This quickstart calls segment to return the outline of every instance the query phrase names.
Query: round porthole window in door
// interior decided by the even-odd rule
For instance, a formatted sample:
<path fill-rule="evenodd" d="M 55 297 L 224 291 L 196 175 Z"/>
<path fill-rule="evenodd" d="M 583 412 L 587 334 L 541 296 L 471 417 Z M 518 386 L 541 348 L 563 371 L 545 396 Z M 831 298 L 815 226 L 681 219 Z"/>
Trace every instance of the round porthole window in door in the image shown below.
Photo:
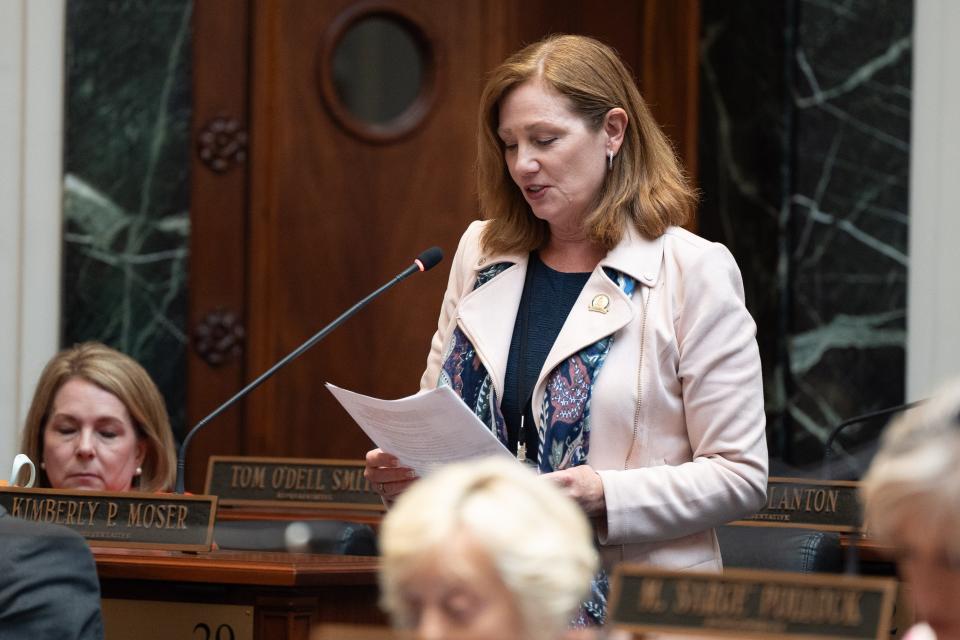
<path fill-rule="evenodd" d="M 422 124 L 432 105 L 436 88 L 435 53 L 425 32 L 412 17 L 381 5 L 364 3 L 340 15 L 332 24 L 325 39 L 319 66 L 321 88 L 324 101 L 332 115 L 345 130 L 366 141 L 376 143 L 390 142 L 410 134 Z"/>

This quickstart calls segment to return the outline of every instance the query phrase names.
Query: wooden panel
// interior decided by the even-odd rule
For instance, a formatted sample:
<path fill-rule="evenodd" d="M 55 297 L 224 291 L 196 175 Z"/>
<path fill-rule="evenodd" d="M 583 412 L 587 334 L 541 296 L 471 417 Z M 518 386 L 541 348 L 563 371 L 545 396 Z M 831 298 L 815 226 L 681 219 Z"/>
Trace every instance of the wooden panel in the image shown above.
<path fill-rule="evenodd" d="M 209 313 L 218 310 L 232 312 L 245 322 L 246 301 L 247 169 L 245 164 L 235 164 L 223 172 L 215 172 L 203 163 L 195 148 L 191 158 L 191 231 L 188 329 L 192 331 Z M 198 142 L 211 121 L 219 117 L 235 120 L 243 129 L 247 129 L 248 13 L 246 0 L 204 0 L 193 5 L 193 140 Z M 245 371 L 243 357 L 229 357 L 221 366 L 211 367 L 192 348 L 188 350 L 187 374 L 188 378 L 187 419 L 190 427 L 231 396 L 244 385 Z M 188 489 L 197 493 L 202 489 L 207 457 L 212 453 L 243 453 L 242 407 L 237 407 L 220 416 L 193 440 L 186 468 Z"/>
<path fill-rule="evenodd" d="M 477 213 L 474 179 L 476 112 L 485 72 L 521 45 L 555 31 L 590 34 L 616 47 L 635 72 L 658 120 L 675 143 L 692 175 L 696 170 L 696 50 L 698 35 L 698 0 L 619 2 L 615 0 L 461 0 L 443 3 L 432 0 L 264 0 L 255 3 L 217 0 L 197 4 L 194 24 L 196 129 L 221 110 L 232 112 L 250 128 L 249 165 L 215 177 L 194 160 L 192 213 L 191 324 L 218 307 L 236 310 L 246 321 L 247 349 L 243 359 L 214 369 L 192 354 L 189 362 L 190 418 L 197 420 L 354 303 L 405 267 L 421 249 L 440 244 L 449 259 L 432 273 L 415 276 L 381 298 L 252 394 L 242 407 L 220 417 L 194 443 L 188 471 L 191 489 L 198 490 L 209 453 L 313 457 L 359 458 L 372 445 L 322 386 L 325 381 L 380 397 L 400 397 L 416 391 L 457 239 Z M 422 27 L 437 60 L 435 105 L 422 126 L 398 141 L 378 144 L 357 137 L 339 126 L 323 100 L 319 71 L 328 30 L 347 12 L 365 8 L 399 12 Z"/>
<path fill-rule="evenodd" d="M 475 113 L 484 72 L 491 55 L 482 22 L 486 15 L 482 0 L 438 4 L 429 0 L 377 3 L 379 7 L 395 8 L 423 27 L 437 58 L 437 99 L 423 126 L 402 140 L 388 144 L 366 144 L 341 128 L 325 108 L 317 79 L 325 31 L 353 1 L 256 3 L 254 17 L 253 102 L 250 260 L 251 266 L 250 299 L 257 302 L 251 306 L 249 370 L 259 372 L 345 309 L 407 266 L 421 250 L 436 243 L 451 257 L 460 234 L 476 213 L 472 167 L 475 155 Z M 372 304 L 249 398 L 248 450 L 257 454 L 361 458 L 371 444 L 322 386 L 328 380 L 347 388 L 384 397 L 399 397 L 416 391 L 446 281 L 447 265 L 410 279 Z"/>
<path fill-rule="evenodd" d="M 512 49 L 537 40 L 550 33 L 575 33 L 594 37 L 615 48 L 634 74 L 642 93 L 656 119 L 673 143 L 689 174 L 695 179 L 697 167 L 697 139 L 699 40 L 699 0 L 647 0 L 632 2 L 617 0 L 529 0 L 516 6 L 518 30 Z"/>
<path fill-rule="evenodd" d="M 377 558 L 366 557 L 226 551 L 193 554 L 93 548 L 103 597 L 112 599 L 242 605 L 253 606 L 255 637 L 261 640 L 307 639 L 312 623 L 365 624 L 386 624 L 386 617 L 378 607 Z"/>
<path fill-rule="evenodd" d="M 643 58 L 640 68 L 640 87 L 646 100 L 650 103 L 654 116 L 671 139 L 692 180 L 696 183 L 698 167 L 699 44 L 700 19 L 699 0 L 644 0 Z"/>
<path fill-rule="evenodd" d="M 515 18 L 518 25 L 518 41 L 513 48 L 534 42 L 549 34 L 560 33 L 570 33 L 594 37 L 616 49 L 624 61 L 638 77 L 642 68 L 643 54 L 643 32 L 644 8 L 648 1 L 623 2 L 619 0 L 594 0 L 588 3 L 581 0 L 531 0 L 514 4 Z"/>
<path fill-rule="evenodd" d="M 397 631 L 387 627 L 378 627 L 366 625 L 319 625 L 312 630 L 310 640 L 414 640 L 414 633 L 409 631 Z"/>
<path fill-rule="evenodd" d="M 260 598 L 257 603 L 256 610 L 256 622 L 257 636 L 261 638 L 301 638 L 305 640 L 310 637 L 310 629 L 317 619 L 317 600 L 308 598 Z"/>

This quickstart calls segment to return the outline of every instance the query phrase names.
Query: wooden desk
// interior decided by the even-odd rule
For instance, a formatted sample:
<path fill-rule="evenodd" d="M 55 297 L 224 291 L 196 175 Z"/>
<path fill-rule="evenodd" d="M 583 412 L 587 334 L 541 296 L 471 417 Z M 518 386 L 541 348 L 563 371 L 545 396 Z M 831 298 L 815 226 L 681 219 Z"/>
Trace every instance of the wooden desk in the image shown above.
<path fill-rule="evenodd" d="M 851 546 L 855 546 L 859 559 L 863 562 L 873 563 L 879 565 L 890 565 L 892 574 L 892 566 L 895 561 L 895 550 L 871 538 L 861 537 L 852 538 L 845 535 L 841 537 L 841 546 L 845 554 Z"/>
<path fill-rule="evenodd" d="M 254 639 L 308 639 L 311 625 L 321 622 L 384 625 L 387 620 L 377 607 L 378 591 L 376 577 L 378 560 L 372 557 L 292 554 L 268 552 L 217 551 L 202 553 L 104 548 L 93 548 L 104 600 L 165 602 L 173 609 L 175 603 L 240 605 L 252 608 Z"/>
<path fill-rule="evenodd" d="M 219 507 L 217 513 L 217 521 L 255 520 L 278 521 L 317 520 L 341 520 L 371 525 L 374 529 L 378 529 L 384 514 L 379 511 L 341 510 L 323 510 L 286 507 L 246 507 Z"/>

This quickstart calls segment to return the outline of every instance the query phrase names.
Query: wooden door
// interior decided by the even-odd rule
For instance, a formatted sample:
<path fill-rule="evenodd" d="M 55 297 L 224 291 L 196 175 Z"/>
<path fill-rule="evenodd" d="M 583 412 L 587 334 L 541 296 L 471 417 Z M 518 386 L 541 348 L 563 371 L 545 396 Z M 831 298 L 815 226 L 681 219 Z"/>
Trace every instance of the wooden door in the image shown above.
<path fill-rule="evenodd" d="M 206 0 L 194 6 L 195 131 L 199 153 L 193 164 L 191 311 L 196 343 L 189 357 L 189 414 L 194 422 L 366 294 L 407 266 L 422 249 L 439 244 L 448 261 L 430 273 L 417 275 L 387 293 L 212 424 L 193 442 L 187 485 L 198 490 L 207 456 L 214 453 L 360 459 L 371 443 L 323 387 L 325 382 L 381 397 L 401 397 L 417 389 L 457 240 L 468 223 L 477 217 L 474 177 L 476 111 L 485 72 L 522 44 L 558 30 L 589 33 L 616 45 L 636 71 L 648 73 L 646 58 L 696 65 L 696 2 L 667 2 L 561 2 L 509 0 L 323 0 L 256 0 L 245 7 L 234 0 Z M 339 100 L 337 46 L 360 21 L 372 18 L 391 21 L 411 33 L 425 63 L 418 94 L 409 108 L 388 122 L 365 123 Z M 650 74 L 658 80 L 653 105 L 691 168 L 695 166 L 688 131 L 696 92 L 687 73 Z M 669 55 L 650 50 L 665 44 L 673 51 Z M 667 27 L 653 30 L 647 22 L 655 19 Z"/>

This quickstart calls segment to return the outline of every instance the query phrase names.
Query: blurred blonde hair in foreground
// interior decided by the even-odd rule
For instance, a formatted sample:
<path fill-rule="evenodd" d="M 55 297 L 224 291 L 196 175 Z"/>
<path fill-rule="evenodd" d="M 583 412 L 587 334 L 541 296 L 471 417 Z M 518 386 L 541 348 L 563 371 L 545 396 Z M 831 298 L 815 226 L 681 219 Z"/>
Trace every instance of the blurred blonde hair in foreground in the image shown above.
<path fill-rule="evenodd" d="M 405 592 L 405 585 L 432 560 L 444 554 L 443 572 L 466 579 L 472 571 L 468 554 L 455 554 L 465 541 L 484 551 L 509 594 L 510 605 L 517 608 L 522 629 L 513 634 L 504 629 L 504 636 L 542 640 L 562 635 L 586 593 L 599 563 L 590 526 L 581 509 L 550 483 L 516 462 L 502 459 L 490 459 L 446 466 L 413 485 L 395 504 L 384 519 L 380 532 L 382 605 L 398 628 L 415 628 L 418 615 Z"/>
<path fill-rule="evenodd" d="M 960 533 L 960 390 L 960 385 L 956 382 L 938 392 L 930 401 L 899 418 L 884 434 L 881 447 L 863 481 L 862 491 L 865 505 L 865 526 L 868 534 L 896 550 L 899 573 L 908 587 L 916 619 L 920 622 L 905 633 L 904 639 L 936 638 L 940 640 L 960 640 Z"/>
<path fill-rule="evenodd" d="M 935 539 L 952 558 L 960 563 L 960 439 L 960 380 L 941 389 L 931 400 L 902 416 L 891 425 L 884 434 L 881 447 L 863 480 L 862 493 L 865 506 L 865 521 L 869 535 L 894 544 L 900 528 L 907 525 L 922 530 L 927 538 Z"/>

